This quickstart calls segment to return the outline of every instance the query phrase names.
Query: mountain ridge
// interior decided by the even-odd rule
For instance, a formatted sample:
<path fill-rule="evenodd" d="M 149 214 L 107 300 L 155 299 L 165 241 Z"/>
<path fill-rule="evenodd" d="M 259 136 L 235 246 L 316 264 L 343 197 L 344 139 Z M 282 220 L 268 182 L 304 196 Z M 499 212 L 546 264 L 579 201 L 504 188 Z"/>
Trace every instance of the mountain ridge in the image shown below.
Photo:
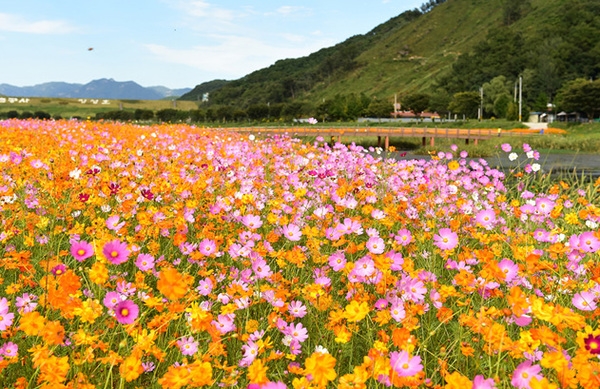
<path fill-rule="evenodd" d="M 28 86 L 21 87 L 8 84 L 0 84 L 0 95 L 20 97 L 87 98 L 120 99 L 157 100 L 172 97 L 178 97 L 190 91 L 192 88 L 171 89 L 163 86 L 144 87 L 133 81 L 116 81 L 111 78 L 100 78 L 89 82 L 85 84 L 61 82 L 50 82 Z"/>

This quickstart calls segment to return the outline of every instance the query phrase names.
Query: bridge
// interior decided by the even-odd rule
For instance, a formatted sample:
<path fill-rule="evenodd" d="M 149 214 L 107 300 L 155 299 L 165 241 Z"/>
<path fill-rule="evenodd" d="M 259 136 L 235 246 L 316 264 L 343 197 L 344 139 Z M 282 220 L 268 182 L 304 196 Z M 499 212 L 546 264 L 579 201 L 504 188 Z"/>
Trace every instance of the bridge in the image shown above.
<path fill-rule="evenodd" d="M 492 129 L 472 129 L 412 127 L 389 128 L 385 127 L 358 127 L 335 128 L 308 126 L 308 127 L 289 127 L 285 128 L 253 127 L 231 128 L 229 130 L 241 133 L 266 134 L 285 134 L 293 137 L 316 136 L 329 137 L 333 140 L 341 141 L 342 136 L 364 137 L 375 136 L 378 138 L 378 146 L 389 150 L 389 137 L 421 137 L 423 146 L 427 145 L 427 139 L 429 139 L 429 145 L 434 147 L 436 138 L 443 138 L 464 139 L 467 145 L 471 140 L 478 145 L 478 141 L 498 137 L 517 137 L 537 135 L 543 135 L 544 131 L 528 129 L 514 129 L 510 130 Z"/>

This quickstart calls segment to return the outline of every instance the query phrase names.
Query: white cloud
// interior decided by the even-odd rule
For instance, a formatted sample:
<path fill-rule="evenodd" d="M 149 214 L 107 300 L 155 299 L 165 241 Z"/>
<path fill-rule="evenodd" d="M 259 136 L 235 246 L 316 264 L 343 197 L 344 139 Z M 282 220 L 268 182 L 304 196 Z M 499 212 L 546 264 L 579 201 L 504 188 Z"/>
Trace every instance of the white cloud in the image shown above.
<path fill-rule="evenodd" d="M 279 14 L 287 16 L 293 14 L 301 13 L 305 13 L 309 10 L 307 8 L 300 6 L 282 6 L 278 8 L 276 12 Z"/>
<path fill-rule="evenodd" d="M 38 34 L 64 34 L 69 33 L 75 30 L 75 28 L 69 25 L 67 22 L 59 20 L 51 20 L 29 21 L 18 15 L 4 13 L 0 13 L 0 31 L 16 32 Z"/>
<path fill-rule="evenodd" d="M 304 42 L 303 46 L 294 41 L 289 47 L 272 45 L 250 37 L 227 35 L 223 36 L 211 36 L 218 41 L 218 45 L 206 45 L 196 46 L 186 49 L 177 49 L 155 44 L 144 45 L 148 50 L 164 62 L 186 65 L 207 72 L 220 74 L 219 78 L 239 78 L 259 69 L 270 66 L 279 59 L 296 58 L 308 55 L 324 47 L 332 45 L 334 42 L 316 41 Z"/>

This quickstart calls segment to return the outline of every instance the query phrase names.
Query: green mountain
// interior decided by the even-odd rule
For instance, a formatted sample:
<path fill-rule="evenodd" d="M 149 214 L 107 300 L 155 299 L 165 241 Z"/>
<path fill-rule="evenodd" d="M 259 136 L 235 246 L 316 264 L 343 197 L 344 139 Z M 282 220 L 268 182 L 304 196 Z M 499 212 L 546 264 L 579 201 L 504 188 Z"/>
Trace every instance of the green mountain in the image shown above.
<path fill-rule="evenodd" d="M 595 0 L 431 0 L 420 9 L 405 12 L 376 27 L 367 34 L 354 36 L 341 43 L 301 58 L 280 60 L 271 66 L 254 72 L 240 79 L 222 83 L 210 92 L 210 101 L 204 106 L 235 106 L 237 110 L 262 105 L 297 105 L 292 111 L 316 112 L 324 102 L 350 96 L 365 101 L 376 99 L 390 103 L 396 94 L 400 100 L 410 95 L 426 93 L 430 96 L 429 107 L 443 112 L 454 93 L 475 91 L 500 76 L 504 95 L 512 94 L 512 87 L 519 76 L 523 77 L 525 100 L 532 109 L 545 106 L 565 83 L 576 78 L 597 78 L 600 74 L 600 2 Z M 200 100 L 203 84 L 180 98 L 186 100 Z"/>

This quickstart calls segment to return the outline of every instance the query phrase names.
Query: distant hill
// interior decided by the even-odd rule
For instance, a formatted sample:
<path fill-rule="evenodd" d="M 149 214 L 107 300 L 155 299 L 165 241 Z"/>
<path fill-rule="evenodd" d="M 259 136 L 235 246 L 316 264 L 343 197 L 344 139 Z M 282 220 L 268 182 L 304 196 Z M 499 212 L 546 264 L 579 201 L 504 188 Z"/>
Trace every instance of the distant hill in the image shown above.
<path fill-rule="evenodd" d="M 0 94 L 7 96 L 30 97 L 51 97 L 76 98 L 130 99 L 149 100 L 156 100 L 171 97 L 178 97 L 190 91 L 190 88 L 180 89 L 173 90 L 162 86 L 144 87 L 132 81 L 121 82 L 110 79 L 103 78 L 103 79 L 94 80 L 86 84 L 82 84 L 59 82 L 52 82 L 40 84 L 32 86 L 19 87 L 7 84 L 0 84 Z"/>
<path fill-rule="evenodd" d="M 447 107 L 449 97 L 458 92 L 467 91 L 478 91 L 482 84 L 502 75 L 511 89 L 519 75 L 524 77 L 524 98 L 531 106 L 537 101 L 545 105 L 565 83 L 579 77 L 593 79 L 600 77 L 600 0 L 430 0 L 424 7 L 405 12 L 374 28 L 364 35 L 356 35 L 332 47 L 322 49 L 305 57 L 281 60 L 270 66 L 229 82 L 210 92 L 209 105 L 224 105 L 244 108 L 264 104 L 289 104 L 293 102 L 311 106 L 313 110 L 322 102 L 336 99 L 341 95 L 363 95 L 392 102 L 395 94 L 401 99 L 404 95 L 422 92 L 429 93 L 433 99 L 439 98 Z M 199 86 L 180 99 L 197 100 Z"/>

